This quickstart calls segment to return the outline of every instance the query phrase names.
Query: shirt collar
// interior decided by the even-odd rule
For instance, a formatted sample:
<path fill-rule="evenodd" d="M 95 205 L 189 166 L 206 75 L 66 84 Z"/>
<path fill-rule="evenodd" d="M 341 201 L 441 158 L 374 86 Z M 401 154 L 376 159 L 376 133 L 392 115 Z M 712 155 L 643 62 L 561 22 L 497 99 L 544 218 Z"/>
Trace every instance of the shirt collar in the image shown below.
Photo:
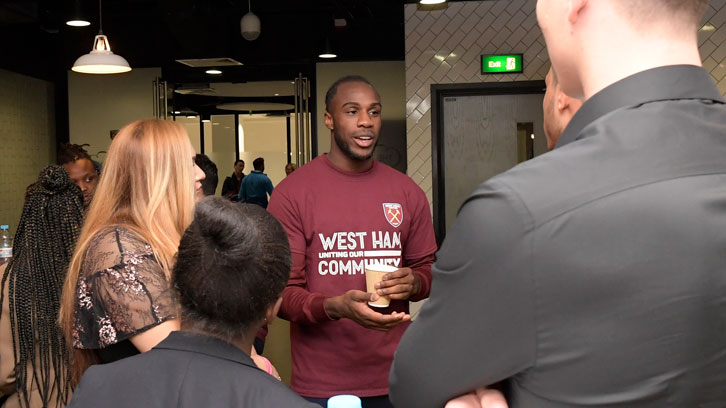
<path fill-rule="evenodd" d="M 573 117 L 556 144 L 557 149 L 580 138 L 581 131 L 588 125 L 603 116 L 618 109 L 630 106 L 635 106 L 649 102 L 680 99 L 706 99 L 724 103 L 724 99 L 715 86 L 710 74 L 701 67 L 690 65 L 675 65 L 650 69 L 630 76 L 610 85 L 594 95 L 585 102 Z"/>
<path fill-rule="evenodd" d="M 179 350 L 198 353 L 207 355 L 222 359 L 228 360 L 249 366 L 256 367 L 251 357 L 235 346 L 222 340 L 209 336 L 195 333 L 180 331 L 172 331 L 169 336 L 155 347 L 155 349 L 166 349 Z"/>

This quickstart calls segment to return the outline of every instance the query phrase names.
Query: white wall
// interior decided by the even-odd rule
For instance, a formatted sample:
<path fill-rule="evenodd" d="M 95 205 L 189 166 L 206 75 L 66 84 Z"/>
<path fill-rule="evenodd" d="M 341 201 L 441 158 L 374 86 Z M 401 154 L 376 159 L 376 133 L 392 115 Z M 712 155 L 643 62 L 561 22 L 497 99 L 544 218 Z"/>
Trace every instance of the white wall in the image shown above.
<path fill-rule="evenodd" d="M 287 163 L 287 128 L 286 117 L 282 116 L 248 115 L 240 115 L 239 123 L 242 127 L 240 134 L 240 156 L 245 162 L 245 174 L 249 174 L 253 169 L 253 160 L 259 157 L 263 157 L 265 161 L 265 171 L 275 187 L 285 176 L 284 168 Z"/>
<path fill-rule="evenodd" d="M 109 131 L 118 129 L 135 120 L 153 117 L 153 80 L 161 75 L 161 68 L 137 68 L 128 73 L 109 75 L 93 75 L 76 73 L 72 71 L 68 71 L 69 126 L 71 143 L 81 144 L 90 143 L 87 149 L 91 155 L 103 161 L 105 155 L 95 156 L 99 151 L 107 151 L 110 141 Z"/>

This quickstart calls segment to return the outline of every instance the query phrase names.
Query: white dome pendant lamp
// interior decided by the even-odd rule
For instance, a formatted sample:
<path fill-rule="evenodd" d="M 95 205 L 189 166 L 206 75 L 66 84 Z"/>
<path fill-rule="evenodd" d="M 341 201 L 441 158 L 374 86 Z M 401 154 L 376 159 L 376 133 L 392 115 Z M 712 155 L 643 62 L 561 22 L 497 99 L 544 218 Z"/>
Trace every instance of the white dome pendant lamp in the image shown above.
<path fill-rule="evenodd" d="M 248 0 L 248 13 L 243 16 L 240 22 L 241 33 L 244 38 L 249 41 L 253 41 L 257 39 L 261 32 L 261 22 L 258 16 L 251 12 L 251 2 L 252 1 Z"/>
<path fill-rule="evenodd" d="M 107 37 L 103 34 L 102 25 L 101 0 L 99 0 L 99 33 L 95 36 L 93 48 L 88 54 L 83 55 L 76 60 L 72 68 L 75 72 L 91 74 L 111 74 L 122 73 L 131 71 L 131 68 L 126 60 L 122 57 L 113 53 L 111 50 Z"/>

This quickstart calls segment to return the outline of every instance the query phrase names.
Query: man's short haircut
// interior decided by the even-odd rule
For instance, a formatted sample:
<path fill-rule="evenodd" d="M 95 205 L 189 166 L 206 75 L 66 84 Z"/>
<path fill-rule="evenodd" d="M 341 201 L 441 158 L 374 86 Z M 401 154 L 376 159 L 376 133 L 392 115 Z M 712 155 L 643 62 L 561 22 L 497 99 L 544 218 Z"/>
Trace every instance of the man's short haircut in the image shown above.
<path fill-rule="evenodd" d="M 636 24 L 640 24 L 647 23 L 652 17 L 660 15 L 681 17 L 687 18 L 689 23 L 698 25 L 703 17 L 706 7 L 708 4 L 708 0 L 617 0 L 616 4 L 619 8 L 621 12 Z"/>
<path fill-rule="evenodd" d="M 238 339 L 252 327 L 263 320 L 266 310 L 277 301 L 286 285 L 292 262 L 287 236 L 279 222 L 262 207 L 252 204 L 238 204 L 220 197 L 210 196 L 203 199 L 196 205 L 194 221 L 186 230 L 180 242 L 177 260 L 172 276 L 172 283 L 178 294 L 182 313 L 182 323 L 198 331 L 211 334 L 228 341 Z"/>
<path fill-rule="evenodd" d="M 75 144 L 65 143 L 60 143 L 57 153 L 57 159 L 56 164 L 61 166 L 65 164 L 72 163 L 78 160 L 83 159 L 88 159 L 89 161 L 93 161 L 88 153 L 84 148 L 84 146 L 90 146 L 87 144 L 79 145 Z"/>
<path fill-rule="evenodd" d="M 334 97 L 336 96 L 338 88 L 341 84 L 353 82 L 365 83 L 375 90 L 373 86 L 365 77 L 358 75 L 349 75 L 340 78 L 334 82 L 326 92 L 325 101 L 325 105 L 326 111 L 330 113 L 331 103 Z"/>
<path fill-rule="evenodd" d="M 235 160 L 234 165 L 235 166 L 240 162 L 244 163 L 243 164 L 245 163 L 244 160 L 240 159 L 236 159 L 238 160 Z"/>
<path fill-rule="evenodd" d="M 205 178 L 201 182 L 203 192 L 205 196 L 214 195 L 218 184 L 218 170 L 216 164 L 209 159 L 209 157 L 203 154 L 196 154 L 195 158 L 195 162 L 205 174 Z"/>
<path fill-rule="evenodd" d="M 262 171 L 264 167 L 264 158 L 260 157 L 257 157 L 253 162 L 253 167 L 255 170 Z"/>

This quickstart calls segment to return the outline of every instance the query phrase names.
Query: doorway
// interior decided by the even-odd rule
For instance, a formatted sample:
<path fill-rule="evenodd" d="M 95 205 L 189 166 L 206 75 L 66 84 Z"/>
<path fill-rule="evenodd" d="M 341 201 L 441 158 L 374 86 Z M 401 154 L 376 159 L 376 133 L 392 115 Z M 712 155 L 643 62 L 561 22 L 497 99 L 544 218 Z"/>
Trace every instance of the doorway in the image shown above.
<path fill-rule="evenodd" d="M 461 205 L 477 186 L 488 179 L 513 167 L 519 163 L 546 152 L 546 140 L 543 129 L 542 104 L 545 86 L 544 81 L 522 81 L 520 82 L 432 85 L 432 141 L 434 226 L 438 244 L 442 242 Z"/>

